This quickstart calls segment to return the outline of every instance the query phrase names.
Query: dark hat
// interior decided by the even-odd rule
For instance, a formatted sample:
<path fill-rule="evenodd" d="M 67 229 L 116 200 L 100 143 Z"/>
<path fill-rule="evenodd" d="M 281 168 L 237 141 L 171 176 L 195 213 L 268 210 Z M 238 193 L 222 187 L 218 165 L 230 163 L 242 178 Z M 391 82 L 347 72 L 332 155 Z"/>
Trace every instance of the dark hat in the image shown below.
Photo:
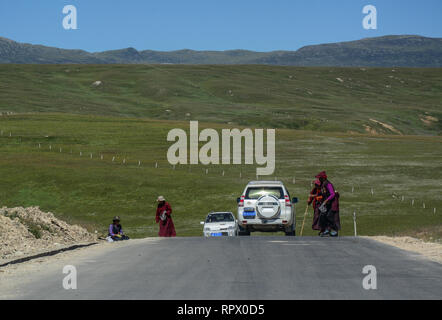
<path fill-rule="evenodd" d="M 325 171 L 323 171 L 321 172 L 315 176 L 315 177 L 319 179 L 322 178 L 327 179 L 327 176 Z"/>
<path fill-rule="evenodd" d="M 115 216 L 113 219 L 113 221 L 120 221 L 120 217 L 119 216 Z"/>

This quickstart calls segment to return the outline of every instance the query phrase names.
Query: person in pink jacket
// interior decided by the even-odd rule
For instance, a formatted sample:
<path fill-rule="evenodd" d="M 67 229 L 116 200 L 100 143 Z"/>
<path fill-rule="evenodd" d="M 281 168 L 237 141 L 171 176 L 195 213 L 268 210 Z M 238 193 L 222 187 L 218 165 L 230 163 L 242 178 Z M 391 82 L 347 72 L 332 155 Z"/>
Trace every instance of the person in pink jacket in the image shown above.
<path fill-rule="evenodd" d="M 335 191 L 333 184 L 329 181 L 327 175 L 325 171 L 319 173 L 316 177 L 321 183 L 321 194 L 323 195 L 324 199 L 319 209 L 320 213 L 319 223 L 321 231 L 320 236 L 338 236 L 338 231 L 341 229 L 339 211 L 339 193 Z"/>

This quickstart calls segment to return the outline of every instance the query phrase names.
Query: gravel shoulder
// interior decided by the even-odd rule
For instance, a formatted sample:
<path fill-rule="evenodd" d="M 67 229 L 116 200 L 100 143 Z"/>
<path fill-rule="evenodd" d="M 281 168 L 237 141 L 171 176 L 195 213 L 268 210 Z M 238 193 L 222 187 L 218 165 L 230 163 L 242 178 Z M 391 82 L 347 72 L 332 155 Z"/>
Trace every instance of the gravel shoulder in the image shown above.
<path fill-rule="evenodd" d="M 422 240 L 415 238 L 406 236 L 402 237 L 373 236 L 369 237 L 363 237 L 365 238 L 372 239 L 407 251 L 420 254 L 428 259 L 442 264 L 442 244 L 430 242 L 426 242 Z"/>

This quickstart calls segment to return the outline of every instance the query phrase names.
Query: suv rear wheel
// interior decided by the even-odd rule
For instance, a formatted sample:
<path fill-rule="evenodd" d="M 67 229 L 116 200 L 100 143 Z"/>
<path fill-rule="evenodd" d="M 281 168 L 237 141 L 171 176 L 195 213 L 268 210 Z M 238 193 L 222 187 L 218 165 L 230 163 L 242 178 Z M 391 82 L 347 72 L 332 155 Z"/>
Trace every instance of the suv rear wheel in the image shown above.
<path fill-rule="evenodd" d="M 250 236 L 251 232 L 250 234 L 250 231 L 240 226 L 238 226 L 239 230 L 238 231 L 238 235 L 241 236 Z"/>
<path fill-rule="evenodd" d="M 296 232 L 293 225 L 287 230 L 285 230 L 285 235 L 288 236 L 295 236 L 296 234 Z"/>

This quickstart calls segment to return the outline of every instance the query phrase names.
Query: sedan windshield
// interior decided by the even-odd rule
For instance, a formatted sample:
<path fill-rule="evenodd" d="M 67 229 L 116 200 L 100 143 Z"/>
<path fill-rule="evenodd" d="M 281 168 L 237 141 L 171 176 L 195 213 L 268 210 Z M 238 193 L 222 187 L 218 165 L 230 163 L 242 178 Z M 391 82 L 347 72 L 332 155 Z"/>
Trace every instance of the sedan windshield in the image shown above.
<path fill-rule="evenodd" d="M 206 223 L 221 222 L 233 222 L 234 220 L 232 213 L 217 213 L 213 214 L 210 214 L 207 216 Z"/>

